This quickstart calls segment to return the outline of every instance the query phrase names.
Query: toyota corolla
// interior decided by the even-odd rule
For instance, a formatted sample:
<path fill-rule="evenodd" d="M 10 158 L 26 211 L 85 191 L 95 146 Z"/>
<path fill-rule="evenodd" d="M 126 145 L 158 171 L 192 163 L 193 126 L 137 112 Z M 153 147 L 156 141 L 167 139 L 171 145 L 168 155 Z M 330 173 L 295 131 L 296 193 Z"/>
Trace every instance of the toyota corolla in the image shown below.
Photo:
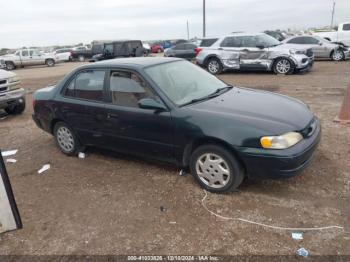
<path fill-rule="evenodd" d="M 33 119 L 39 127 L 53 135 L 61 151 L 68 155 L 74 155 L 87 146 L 103 147 L 122 152 L 167 161 L 189 169 L 200 185 L 211 192 L 227 192 L 237 188 L 246 176 L 278 178 L 294 176 L 308 165 L 321 137 L 320 123 L 306 104 L 296 99 L 278 94 L 228 85 L 199 67 L 189 62 L 175 58 L 152 58 L 129 58 L 105 61 L 87 65 L 77 68 L 56 85 L 35 91 L 33 104 L 34 108 Z"/>

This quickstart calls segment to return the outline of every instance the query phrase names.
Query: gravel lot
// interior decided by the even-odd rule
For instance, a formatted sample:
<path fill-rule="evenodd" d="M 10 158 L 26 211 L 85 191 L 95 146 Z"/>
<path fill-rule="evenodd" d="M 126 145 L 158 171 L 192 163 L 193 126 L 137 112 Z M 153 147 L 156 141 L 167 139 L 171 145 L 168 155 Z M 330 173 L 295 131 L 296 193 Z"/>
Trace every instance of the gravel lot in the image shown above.
<path fill-rule="evenodd" d="M 235 192 L 226 195 L 208 194 L 205 204 L 212 210 L 223 216 L 247 219 L 271 225 L 289 227 L 308 227 L 338 225 L 345 228 L 306 232 L 302 241 L 293 240 L 289 231 L 271 229 L 234 220 L 224 220 L 214 216 L 204 209 L 201 203 L 204 193 L 191 176 L 181 177 L 177 167 L 97 149 L 88 149 L 86 159 L 64 156 L 56 146 L 51 136 L 37 128 L 31 118 L 32 110 L 31 102 L 32 92 L 55 82 L 81 63 L 71 63 L 59 64 L 52 68 L 38 67 L 20 69 L 15 71 L 22 79 L 22 86 L 28 90 L 26 111 L 20 116 L 9 116 L 0 121 L 0 143 L 2 150 L 19 149 L 14 157 L 19 161 L 14 164 L 6 163 L 24 226 L 22 230 L 10 232 L 0 236 L 0 254 L 177 254 L 190 255 L 203 254 L 240 255 L 245 254 L 268 255 L 293 255 L 299 247 L 304 247 L 313 255 L 350 255 L 350 125 L 345 126 L 332 122 L 340 108 L 346 86 L 350 84 L 350 61 L 338 63 L 320 60 L 310 73 L 302 75 L 278 76 L 268 73 L 244 73 L 230 72 L 219 76 L 230 84 L 267 90 L 293 96 L 307 103 L 321 120 L 323 129 L 322 141 L 309 168 L 299 176 L 286 180 L 248 180 Z M 51 163 L 51 169 L 41 174 L 36 173 L 46 163 Z M 160 211 L 165 206 L 165 212 Z"/>

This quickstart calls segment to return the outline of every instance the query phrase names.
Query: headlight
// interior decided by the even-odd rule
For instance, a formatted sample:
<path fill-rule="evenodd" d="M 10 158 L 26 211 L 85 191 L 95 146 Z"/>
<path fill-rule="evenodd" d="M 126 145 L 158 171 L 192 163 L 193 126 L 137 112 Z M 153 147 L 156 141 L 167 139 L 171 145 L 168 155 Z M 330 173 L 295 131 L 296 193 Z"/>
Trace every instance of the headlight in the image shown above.
<path fill-rule="evenodd" d="M 290 132 L 283 135 L 277 136 L 267 136 L 260 138 L 260 142 L 263 148 L 270 149 L 285 149 L 290 147 L 296 144 L 302 140 L 303 138 L 301 134 L 296 132 Z"/>
<path fill-rule="evenodd" d="M 299 50 L 291 49 L 290 52 L 290 54 L 299 54 L 303 55 L 304 54 L 305 55 L 306 54 L 306 50 Z"/>
<path fill-rule="evenodd" d="M 19 81 L 19 78 L 16 76 L 14 77 L 12 77 L 8 79 L 9 84 L 10 83 L 17 82 Z"/>

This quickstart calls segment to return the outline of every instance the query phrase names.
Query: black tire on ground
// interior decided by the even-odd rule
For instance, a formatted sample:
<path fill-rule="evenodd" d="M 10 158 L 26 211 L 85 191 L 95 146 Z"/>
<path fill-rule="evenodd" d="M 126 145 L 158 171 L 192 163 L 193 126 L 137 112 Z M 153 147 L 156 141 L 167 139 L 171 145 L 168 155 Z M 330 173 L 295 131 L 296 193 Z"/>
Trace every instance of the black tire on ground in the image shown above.
<path fill-rule="evenodd" d="M 13 106 L 8 106 L 10 107 L 5 108 L 6 113 L 11 114 L 21 114 L 25 109 L 25 102 L 23 99 L 23 103 L 19 103 Z"/>
<path fill-rule="evenodd" d="M 7 71 L 8 70 L 14 70 L 16 67 L 14 63 L 10 61 L 6 61 L 5 63 Z"/>
<path fill-rule="evenodd" d="M 276 59 L 273 65 L 273 70 L 275 74 L 282 74 L 286 75 L 291 74 L 293 73 L 295 68 L 294 63 L 287 58 L 283 57 Z"/>
<path fill-rule="evenodd" d="M 196 180 L 202 187 L 211 192 L 216 193 L 223 193 L 230 192 L 237 188 L 242 182 L 244 178 L 244 172 L 243 168 L 238 161 L 235 156 L 223 147 L 218 145 L 209 144 L 201 146 L 194 150 L 191 156 L 190 161 L 190 169 L 192 174 Z M 208 159 L 207 153 L 208 154 L 219 157 L 223 160 L 219 167 L 210 165 L 210 161 L 206 164 L 202 166 L 200 164 L 203 160 L 203 158 Z M 218 173 L 218 168 L 224 168 L 223 170 L 228 170 L 228 175 L 224 175 L 226 180 L 225 183 L 221 184 L 221 186 L 219 182 L 210 183 L 210 180 L 215 181 L 216 177 L 217 179 L 216 173 Z M 205 178 L 202 174 L 202 177 L 198 174 L 197 170 L 200 172 L 205 173 Z"/>
<path fill-rule="evenodd" d="M 52 59 L 47 59 L 45 62 L 45 64 L 49 67 L 51 67 L 55 65 L 55 61 Z"/>
<path fill-rule="evenodd" d="M 211 58 L 207 61 L 206 65 L 206 68 L 208 72 L 214 75 L 220 74 L 223 70 L 223 66 L 220 60 L 216 58 Z"/>
<path fill-rule="evenodd" d="M 74 132 L 71 127 L 69 127 L 66 123 L 62 122 L 57 122 L 54 127 L 53 133 L 55 138 L 55 140 L 58 146 L 63 153 L 67 155 L 77 155 L 82 148 L 82 146 Z"/>
<path fill-rule="evenodd" d="M 332 51 L 331 55 L 331 59 L 334 61 L 340 61 L 345 60 L 345 55 L 343 51 L 341 50 L 336 50 Z"/>

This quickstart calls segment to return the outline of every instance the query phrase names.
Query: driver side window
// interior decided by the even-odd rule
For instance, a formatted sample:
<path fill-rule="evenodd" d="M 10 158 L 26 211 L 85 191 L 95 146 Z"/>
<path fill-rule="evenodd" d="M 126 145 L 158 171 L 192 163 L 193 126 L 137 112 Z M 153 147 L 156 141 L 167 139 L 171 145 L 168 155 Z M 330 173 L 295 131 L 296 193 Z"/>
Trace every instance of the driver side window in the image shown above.
<path fill-rule="evenodd" d="M 139 108 L 138 102 L 142 99 L 147 98 L 151 98 L 155 99 L 156 96 L 147 83 L 140 77 L 136 74 L 131 72 L 123 71 L 112 71 L 110 75 L 110 95 L 112 103 L 119 106 L 132 107 Z"/>

